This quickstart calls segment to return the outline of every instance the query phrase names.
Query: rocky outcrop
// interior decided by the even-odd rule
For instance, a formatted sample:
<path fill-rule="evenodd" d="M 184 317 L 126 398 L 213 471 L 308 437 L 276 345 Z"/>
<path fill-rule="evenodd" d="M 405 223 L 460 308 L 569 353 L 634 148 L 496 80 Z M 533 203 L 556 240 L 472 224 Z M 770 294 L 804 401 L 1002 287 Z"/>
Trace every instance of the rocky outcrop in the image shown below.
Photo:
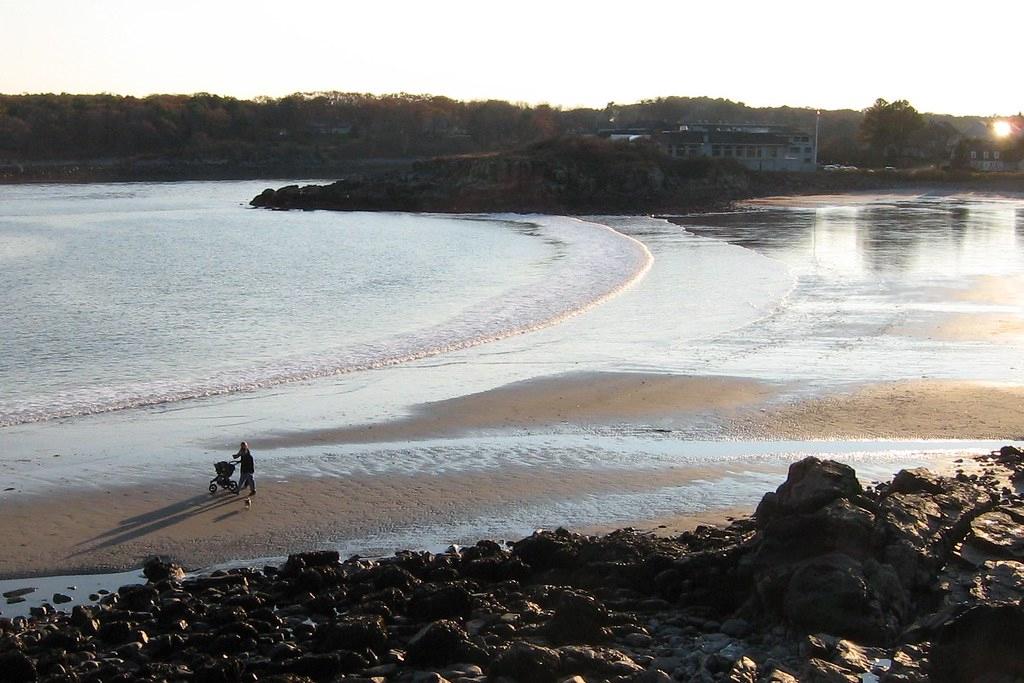
<path fill-rule="evenodd" d="M 849 466 L 810 458 L 792 465 L 787 482 L 765 497 L 754 516 L 722 529 L 702 527 L 672 539 L 626 530 L 592 538 L 561 530 L 540 532 L 509 545 L 487 541 L 443 553 L 403 552 L 382 560 L 340 559 L 333 550 L 295 554 L 280 567 L 242 568 L 200 576 L 185 576 L 177 566 L 153 559 L 146 567 L 147 584 L 122 587 L 93 606 L 77 606 L 68 614 L 46 607 L 29 619 L 0 619 L 0 670 L 5 681 L 426 681 L 615 682 L 664 683 L 671 681 L 860 681 L 870 671 L 882 681 L 1012 681 L 1024 676 L 1018 645 L 1024 637 L 1023 503 L 1007 481 L 1022 465 L 1020 454 L 996 454 L 984 461 L 982 474 L 943 479 L 924 470 L 902 471 L 888 484 L 864 490 Z"/>
<path fill-rule="evenodd" d="M 542 142 L 520 150 L 489 155 L 440 158 L 416 163 L 413 169 L 374 176 L 355 175 L 329 185 L 290 186 L 266 190 L 251 201 L 252 206 L 281 209 L 382 210 L 453 212 L 506 212 L 567 214 L 681 212 L 716 206 L 751 194 L 751 175 L 734 161 L 702 159 L 680 160 L 666 156 L 652 146 L 619 144 L 597 139 L 576 137 Z"/>

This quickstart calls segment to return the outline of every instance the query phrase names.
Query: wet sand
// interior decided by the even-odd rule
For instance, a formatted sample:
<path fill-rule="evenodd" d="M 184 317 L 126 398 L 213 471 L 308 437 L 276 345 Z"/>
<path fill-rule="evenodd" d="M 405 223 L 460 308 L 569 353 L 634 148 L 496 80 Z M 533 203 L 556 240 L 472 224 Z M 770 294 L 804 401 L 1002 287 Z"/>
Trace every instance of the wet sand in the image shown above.
<path fill-rule="evenodd" d="M 959 314 L 948 316 L 934 322 L 905 325 L 893 330 L 893 333 L 918 338 L 960 342 L 982 341 L 991 343 L 1024 345 L 1024 318 L 1010 313 L 988 313 L 984 314 Z"/>
<path fill-rule="evenodd" d="M 1001 439 L 1016 441 L 1024 439 L 1024 422 L 1021 418 L 1021 407 L 1024 403 L 1024 387 L 935 380 L 921 380 L 871 385 L 848 393 L 786 404 L 736 421 L 729 430 L 737 436 L 786 439 Z"/>
<path fill-rule="evenodd" d="M 54 496 L 30 496 L 5 502 L 0 527 L 0 546 L 8 550 L 0 556 L 0 578 L 63 573 L 122 570 L 136 567 L 154 554 L 175 559 L 191 569 L 229 561 L 278 556 L 293 552 L 396 531 L 448 524 L 480 514 L 498 515 L 517 507 L 581 495 L 643 491 L 722 475 L 716 468 L 678 468 L 634 471 L 612 470 L 574 471 L 517 467 L 493 472 L 407 477 L 391 475 L 348 478 L 325 477 L 276 481 L 260 479 L 250 508 L 245 505 L 246 494 L 235 495 L 223 490 L 214 495 L 179 485 L 125 489 L 113 487 L 101 493 L 85 492 Z M 719 519 L 717 512 L 707 515 L 697 510 L 694 519 Z M 530 520 L 524 520 L 521 536 L 533 530 Z M 478 537 L 453 539 L 472 544 Z"/>
<path fill-rule="evenodd" d="M 198 486 L 158 485 L 45 495 L 5 496 L 0 527 L 0 546 L 9 550 L 0 558 L 0 577 L 132 568 L 156 553 L 195 568 L 221 562 L 274 556 L 354 539 L 404 533 L 409 543 L 424 542 L 415 531 L 438 525 L 459 528 L 459 522 L 483 515 L 521 519 L 522 535 L 532 530 L 527 506 L 594 495 L 641 492 L 726 476 L 728 467 L 720 465 L 603 470 L 510 466 L 479 472 L 440 472 L 432 475 L 293 478 L 285 482 L 259 477 L 259 493 L 248 510 L 242 498 L 222 492 L 212 496 Z M 780 405 L 762 384 L 728 378 L 690 378 L 617 373 L 609 377 L 548 378 L 423 407 L 413 423 L 395 426 L 398 433 L 443 436 L 488 426 L 512 424 L 540 429 L 559 420 L 600 420 L 618 424 L 650 419 L 676 411 L 716 415 L 730 435 L 755 439 L 971 438 L 1021 440 L 1024 427 L 1019 418 L 1024 389 L 955 382 L 916 381 L 871 386 L 846 394 Z M 739 510 L 693 507 L 692 501 L 681 501 L 680 514 L 669 519 L 637 519 L 622 523 L 667 534 L 702 523 L 722 522 Z M 334 440 L 340 433 L 287 436 Z M 473 530 L 458 542 L 471 542 L 484 532 Z M 776 464 L 780 480 L 785 466 Z"/>
<path fill-rule="evenodd" d="M 626 422 L 671 420 L 713 411 L 720 416 L 760 403 L 774 395 L 777 390 L 768 384 L 744 378 L 722 377 L 699 377 L 663 374 L 609 373 L 578 373 L 539 378 L 502 386 L 492 390 L 419 406 L 407 417 L 381 423 L 262 435 L 257 439 L 262 449 L 289 448 L 321 444 L 391 442 L 455 436 L 471 432 L 506 430 L 530 430 L 557 425 L 602 425 Z"/>

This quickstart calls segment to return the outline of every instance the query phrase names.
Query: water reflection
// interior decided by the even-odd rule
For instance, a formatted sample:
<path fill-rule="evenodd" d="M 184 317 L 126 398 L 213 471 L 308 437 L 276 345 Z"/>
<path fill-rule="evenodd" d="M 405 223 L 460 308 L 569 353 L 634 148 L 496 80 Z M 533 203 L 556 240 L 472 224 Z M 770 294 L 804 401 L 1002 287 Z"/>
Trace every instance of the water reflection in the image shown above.
<path fill-rule="evenodd" d="M 848 277 L 880 279 L 901 279 L 909 277 L 966 277 L 997 272 L 1017 272 L 1021 266 L 1020 244 L 1024 244 L 1024 208 L 1013 202 L 983 202 L 951 198 L 928 198 L 884 204 L 829 206 L 810 209 L 774 208 L 745 212 L 679 218 L 677 222 L 696 234 L 724 240 L 784 261 L 799 272 L 822 269 Z"/>

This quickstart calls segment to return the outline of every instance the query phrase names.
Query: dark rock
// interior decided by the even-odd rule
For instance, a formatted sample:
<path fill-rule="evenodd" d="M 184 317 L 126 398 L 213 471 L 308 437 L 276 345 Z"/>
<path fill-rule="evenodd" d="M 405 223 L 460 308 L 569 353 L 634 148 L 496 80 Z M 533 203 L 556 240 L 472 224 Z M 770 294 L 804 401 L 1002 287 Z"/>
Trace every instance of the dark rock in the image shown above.
<path fill-rule="evenodd" d="M 248 580 L 246 576 L 242 575 L 234 575 L 228 574 L 217 576 L 205 576 L 187 579 L 182 582 L 182 588 L 187 591 L 195 593 L 211 590 L 215 590 L 227 592 L 234 588 L 248 588 Z"/>
<path fill-rule="evenodd" d="M 37 590 L 35 587 L 24 587 L 3 592 L 2 595 L 5 598 L 10 598 L 21 597 L 29 594 Z"/>
<path fill-rule="evenodd" d="M 764 521 L 760 543 L 743 562 L 757 572 L 762 567 L 770 567 L 797 562 L 807 558 L 835 552 L 840 552 L 856 559 L 864 559 L 874 554 L 875 516 L 870 512 L 859 507 L 844 499 L 836 499 L 809 514 L 781 514 Z"/>
<path fill-rule="evenodd" d="M 460 662 L 485 663 L 487 659 L 486 652 L 470 640 L 468 634 L 456 622 L 449 620 L 439 620 L 422 627 L 409 641 L 407 648 L 407 661 L 414 666 L 439 666 Z"/>
<path fill-rule="evenodd" d="M 236 655 L 246 650 L 246 641 L 240 635 L 234 634 L 222 634 L 214 637 L 206 642 L 205 646 L 205 650 L 211 654 Z"/>
<path fill-rule="evenodd" d="M 845 555 L 836 553 L 807 561 L 798 568 L 789 581 L 784 598 L 783 612 L 788 621 L 806 632 L 825 631 L 871 644 L 880 644 L 890 641 L 900 629 L 906 609 L 907 600 L 892 569 L 870 560 L 863 564 Z"/>
<path fill-rule="evenodd" d="M 231 623 L 242 622 L 247 619 L 247 614 L 242 608 L 233 606 L 223 605 L 217 605 L 207 610 L 205 615 L 204 620 L 214 625 L 221 626 Z"/>
<path fill-rule="evenodd" d="M 235 659 L 225 659 L 211 662 L 207 662 L 196 667 L 192 679 L 194 683 L 235 683 L 240 680 L 243 669 L 243 663 Z"/>
<path fill-rule="evenodd" d="M 49 632 L 39 642 L 40 646 L 52 650 L 77 650 L 83 642 L 82 636 L 72 628 L 65 631 L 58 630 Z"/>
<path fill-rule="evenodd" d="M 184 577 L 184 571 L 182 567 L 175 563 L 165 562 L 156 556 L 147 561 L 143 568 L 143 573 L 149 582 L 153 583 L 157 583 L 168 580 L 181 581 Z"/>
<path fill-rule="evenodd" d="M 474 601 L 471 594 L 462 584 L 426 584 L 417 587 L 409 601 L 407 608 L 409 615 L 416 620 L 423 621 L 455 617 L 468 617 L 474 606 Z"/>
<path fill-rule="evenodd" d="M 977 559 L 982 556 L 993 559 L 1020 560 L 1024 559 L 1024 525 L 1011 510 L 998 508 L 980 515 L 970 522 L 970 531 L 964 542 L 966 547 L 960 553 L 966 558 L 973 558 L 977 564 Z"/>
<path fill-rule="evenodd" d="M 575 565 L 578 550 L 573 539 L 544 531 L 540 531 L 513 544 L 513 554 L 535 571 L 543 571 L 556 568 L 569 568 Z"/>
<path fill-rule="evenodd" d="M 95 619 L 99 611 L 99 608 L 95 606 L 83 605 L 77 605 L 72 609 L 71 616 L 71 623 L 77 626 L 81 626 L 86 622 Z"/>
<path fill-rule="evenodd" d="M 324 577 L 316 568 L 310 567 L 306 567 L 299 571 L 298 576 L 294 579 L 293 588 L 298 593 L 306 592 L 314 594 L 318 593 L 325 585 Z"/>
<path fill-rule="evenodd" d="M 411 592 L 414 587 L 422 582 L 409 571 L 399 566 L 389 564 L 381 567 L 375 572 L 373 580 L 374 586 L 378 589 L 396 588 L 404 592 Z"/>
<path fill-rule="evenodd" d="M 857 676 L 841 667 L 826 661 L 812 658 L 806 664 L 799 680 L 803 683 L 860 683 L 861 679 Z"/>
<path fill-rule="evenodd" d="M 561 595 L 553 617 L 547 626 L 546 631 L 551 641 L 558 644 L 579 643 L 598 643 L 607 640 L 609 633 L 604 627 L 608 624 L 609 616 L 607 610 L 601 603 L 591 596 L 578 593 L 565 592 Z"/>
<path fill-rule="evenodd" d="M 271 661 L 280 661 L 294 658 L 299 656 L 303 653 L 301 648 L 295 644 L 290 642 L 282 642 L 275 645 L 271 650 L 269 654 Z"/>
<path fill-rule="evenodd" d="M 343 673 L 349 673 L 360 670 L 366 666 L 366 661 L 355 653 L 342 651 L 341 652 L 318 654 L 306 654 L 296 658 L 282 661 L 274 664 L 268 668 L 268 673 L 285 674 L 295 674 L 308 677 L 316 681 L 327 681 Z"/>
<path fill-rule="evenodd" d="M 499 558 L 506 557 L 508 554 L 501 544 L 490 540 L 480 540 L 473 546 L 463 549 L 461 556 L 464 562 L 469 562 L 483 558 Z"/>
<path fill-rule="evenodd" d="M 338 564 L 340 557 L 339 552 L 332 550 L 322 550 L 320 551 L 307 552 L 289 555 L 288 559 L 285 565 L 286 570 L 290 568 L 297 569 L 308 567 L 312 567 L 329 566 Z"/>
<path fill-rule="evenodd" d="M 563 675 L 582 675 L 586 677 L 605 679 L 613 679 L 617 677 L 630 677 L 640 674 L 644 669 L 622 652 L 614 649 L 597 647 L 564 646 L 557 649 L 561 661 L 560 668 Z"/>
<path fill-rule="evenodd" d="M 925 493 L 934 495 L 943 493 L 946 489 L 942 478 L 923 468 L 916 468 L 908 470 L 902 470 L 895 475 L 890 487 L 890 493 L 899 493 L 908 494 Z"/>
<path fill-rule="evenodd" d="M 38 680 L 38 674 L 35 664 L 23 653 L 15 650 L 0 654 L 0 673 L 2 673 L 3 680 L 12 683 L 26 683 Z"/>
<path fill-rule="evenodd" d="M 97 635 L 101 639 L 111 644 L 117 645 L 134 640 L 138 633 L 129 622 L 118 621 L 104 623 L 100 628 Z"/>
<path fill-rule="evenodd" d="M 736 618 L 732 618 L 723 622 L 720 627 L 721 632 L 733 637 L 740 638 L 744 637 L 750 633 L 752 629 L 751 625 L 747 620 Z"/>
<path fill-rule="evenodd" d="M 1024 657 L 1021 652 L 1021 645 L 1024 641 L 1024 608 L 1015 604 L 998 604 L 994 605 L 978 605 L 969 609 L 944 627 L 938 632 L 929 660 L 930 679 L 938 683 L 951 683 L 965 681 L 1014 681 L 1024 679 Z"/>
<path fill-rule="evenodd" d="M 839 498 L 850 499 L 861 495 L 863 490 L 854 470 L 847 465 L 833 461 L 823 461 L 814 457 L 808 457 L 791 465 L 785 482 L 777 490 L 772 504 L 779 512 L 794 513 L 805 513 L 812 512 Z M 759 513 L 758 518 L 760 524 L 769 520 L 774 514 L 763 515 Z"/>
<path fill-rule="evenodd" d="M 530 576 L 530 567 L 519 558 L 503 557 L 484 557 L 463 563 L 461 570 L 464 577 L 491 582 L 498 582 L 511 580 L 524 581 Z"/>
<path fill-rule="evenodd" d="M 125 609 L 141 612 L 152 610 L 155 606 L 158 599 L 159 595 L 155 588 L 149 585 L 128 585 L 118 588 L 119 604 Z"/>
<path fill-rule="evenodd" d="M 52 597 L 52 601 L 56 604 L 62 604 L 70 602 L 74 599 L 66 594 L 58 593 L 54 593 Z"/>
<path fill-rule="evenodd" d="M 552 683 L 557 680 L 561 669 L 561 657 L 558 651 L 548 648 L 522 641 L 517 641 L 496 656 L 490 668 L 491 677 L 505 676 L 521 682 L 542 683 Z"/>
<path fill-rule="evenodd" d="M 909 591 L 930 585 L 939 567 L 946 564 L 954 546 L 968 532 L 970 520 L 994 507 L 995 501 L 991 493 L 973 484 L 960 482 L 935 476 L 923 470 L 908 470 L 898 474 L 893 486 L 885 494 L 879 507 L 878 522 L 878 533 L 885 543 L 880 560 L 894 567 L 903 586 Z"/>
<path fill-rule="evenodd" d="M 379 653 L 383 653 L 387 651 L 389 637 L 387 629 L 381 617 L 356 617 L 318 627 L 314 638 L 320 651 L 328 651 L 340 649 L 359 651 L 367 648 Z"/>
<path fill-rule="evenodd" d="M 43 605 L 30 607 L 29 611 L 32 616 L 38 619 L 52 615 L 55 611 L 53 607 L 48 603 L 41 604 Z"/>
<path fill-rule="evenodd" d="M 273 206 L 274 198 L 276 194 L 275 190 L 271 188 L 268 188 L 264 190 L 251 201 L 251 205 L 258 207 L 264 207 Z"/>
<path fill-rule="evenodd" d="M 974 578 L 970 593 L 971 597 L 980 602 L 1018 602 L 1024 599 L 1024 563 L 1013 561 L 989 561 L 982 564 L 979 572 Z"/>

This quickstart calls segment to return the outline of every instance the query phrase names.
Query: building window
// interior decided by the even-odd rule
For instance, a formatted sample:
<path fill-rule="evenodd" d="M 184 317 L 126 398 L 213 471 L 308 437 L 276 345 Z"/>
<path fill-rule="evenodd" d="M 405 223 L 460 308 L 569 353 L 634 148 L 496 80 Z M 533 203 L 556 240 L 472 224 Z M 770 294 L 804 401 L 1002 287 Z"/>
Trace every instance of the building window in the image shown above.
<path fill-rule="evenodd" d="M 993 159 L 998 160 L 1000 159 L 1000 152 L 998 151 L 994 151 L 993 154 Z"/>
<path fill-rule="evenodd" d="M 970 158 L 973 160 L 977 159 L 977 152 L 973 150 L 970 153 Z"/>
<path fill-rule="evenodd" d="M 769 150 L 769 154 L 771 158 L 777 158 L 778 153 L 778 149 L 776 148 L 772 148 Z"/>
<path fill-rule="evenodd" d="M 733 156 L 732 155 L 733 150 L 731 146 L 726 146 L 724 149 L 724 156 L 729 157 Z"/>
<path fill-rule="evenodd" d="M 804 149 L 804 153 L 807 154 L 811 154 L 812 152 L 812 148 L 810 147 L 805 147 Z"/>
<path fill-rule="evenodd" d="M 798 147 L 790 147 L 789 150 L 790 154 L 796 155 L 800 153 L 800 148 Z"/>
<path fill-rule="evenodd" d="M 983 154 L 983 158 L 986 160 L 990 159 L 989 158 L 989 153 L 988 151 L 984 151 Z"/>
<path fill-rule="evenodd" d="M 713 151 L 712 153 L 714 157 L 720 157 L 722 154 L 721 150 L 721 146 L 717 145 L 713 146 Z"/>

